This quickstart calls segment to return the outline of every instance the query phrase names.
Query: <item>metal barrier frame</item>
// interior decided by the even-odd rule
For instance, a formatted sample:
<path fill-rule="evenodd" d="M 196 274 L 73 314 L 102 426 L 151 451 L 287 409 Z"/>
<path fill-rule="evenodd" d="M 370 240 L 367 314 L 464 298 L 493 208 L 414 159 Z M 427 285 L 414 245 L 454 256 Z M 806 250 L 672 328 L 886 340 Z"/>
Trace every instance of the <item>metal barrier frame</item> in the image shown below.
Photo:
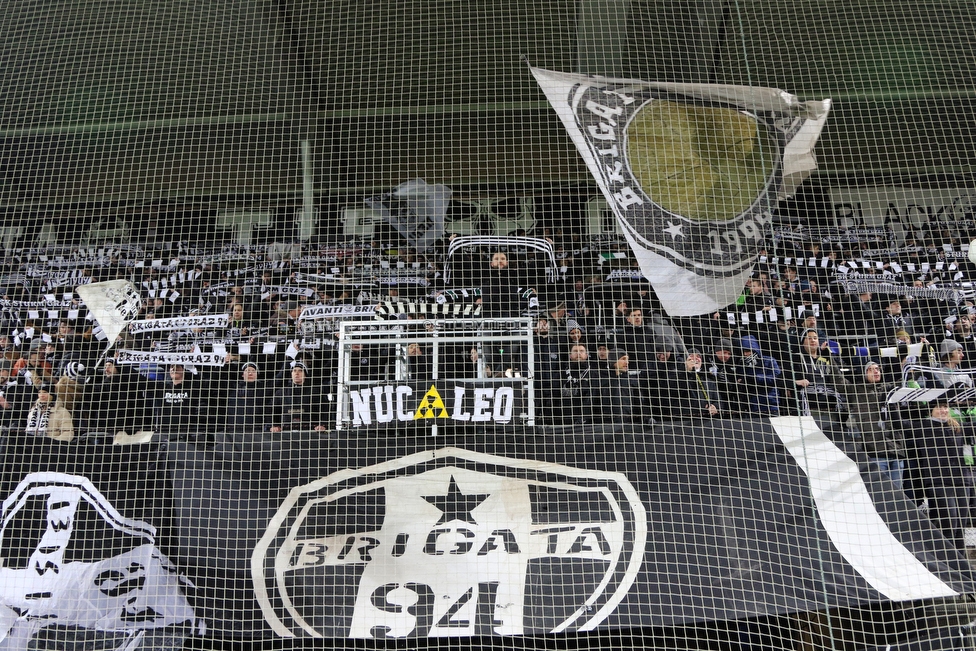
<path fill-rule="evenodd" d="M 535 390 L 533 319 L 526 317 L 505 319 L 455 319 L 376 321 L 363 322 L 345 321 L 339 323 L 338 346 L 338 371 L 336 401 L 336 430 L 350 427 L 350 391 L 361 386 L 375 386 L 389 380 L 383 379 L 351 380 L 352 346 L 357 345 L 369 346 L 384 345 L 396 347 L 395 365 L 393 381 L 407 381 L 407 367 L 404 361 L 407 345 L 413 343 L 431 346 L 431 380 L 452 379 L 439 377 L 438 364 L 440 349 L 445 344 L 475 342 L 479 352 L 478 366 L 479 383 L 509 383 L 521 380 L 526 399 L 525 426 L 535 426 L 534 394 Z M 509 377 L 484 378 L 485 362 L 483 347 L 484 343 L 509 343 L 524 346 L 527 369 L 520 374 Z M 431 434 L 436 435 L 437 425 L 431 423 Z M 472 378 L 456 378 L 470 382 Z"/>

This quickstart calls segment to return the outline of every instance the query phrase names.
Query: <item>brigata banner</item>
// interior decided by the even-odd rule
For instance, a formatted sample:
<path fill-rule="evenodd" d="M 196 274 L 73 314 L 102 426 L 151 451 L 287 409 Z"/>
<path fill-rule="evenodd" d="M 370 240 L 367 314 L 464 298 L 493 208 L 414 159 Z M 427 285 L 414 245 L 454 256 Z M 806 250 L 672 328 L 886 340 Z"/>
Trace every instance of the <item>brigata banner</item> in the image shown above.
<path fill-rule="evenodd" d="M 186 316 L 158 319 L 153 319 L 133 321 L 129 325 L 129 333 L 134 334 L 148 332 L 158 332 L 174 330 L 183 330 L 217 328 L 226 328 L 229 321 L 229 314 L 213 314 L 215 315 L 191 316 Z"/>
<path fill-rule="evenodd" d="M 894 615 L 897 601 L 917 616 L 918 600 L 951 599 L 976 591 L 976 579 L 965 557 L 868 461 L 833 444 L 810 418 L 781 418 L 650 427 L 588 428 L 558 432 L 508 428 L 488 436 L 478 426 L 437 436 L 405 436 L 402 429 L 217 436 L 217 443 L 153 442 L 140 445 L 65 444 L 34 436 L 3 436 L 0 614 L 4 649 L 49 648 L 80 649 L 97 641 L 103 649 L 180 648 L 189 634 L 207 638 L 187 645 L 210 648 L 230 639 L 285 648 L 310 644 L 362 648 L 363 640 L 454 638 L 454 644 L 484 647 L 484 636 L 549 636 L 670 627 L 842 608 L 863 608 Z M 865 647 L 897 643 L 892 627 L 865 630 Z"/>
<path fill-rule="evenodd" d="M 830 108 L 830 100 L 804 102 L 779 89 L 705 84 L 678 84 L 584 76 L 530 68 L 569 133 L 614 212 L 646 278 L 652 283 L 666 311 L 675 317 L 710 313 L 735 302 L 750 274 L 777 201 L 790 194 L 815 167 L 813 150 Z"/>
<path fill-rule="evenodd" d="M 167 353 L 147 351 L 137 351 L 122 349 L 117 351 L 114 359 L 117 364 L 146 364 L 200 366 L 224 366 L 226 359 L 226 354 L 213 352 L 205 353 L 201 352 L 185 353 Z"/>
<path fill-rule="evenodd" d="M 423 383 L 388 384 L 349 390 L 347 407 L 339 414 L 338 427 L 351 423 L 353 427 L 390 424 L 397 426 L 419 421 L 429 424 L 448 422 L 453 424 L 476 423 L 502 425 L 524 422 L 529 416 L 526 410 L 527 401 L 524 395 L 526 380 L 518 379 L 489 381 L 452 379 Z"/>
<path fill-rule="evenodd" d="M 697 427 L 614 429 L 534 436 L 529 432 L 414 437 L 353 430 L 330 436 L 240 438 L 209 451 L 182 444 L 170 448 L 174 504 L 182 555 L 196 560 L 194 603 L 204 605 L 210 631 L 260 636 L 386 639 L 570 633 L 601 629 L 673 626 L 882 602 L 947 597 L 972 591 L 974 578 L 965 559 L 932 526 L 921 512 L 866 463 L 860 468 L 809 419 L 716 421 Z"/>
<path fill-rule="evenodd" d="M 170 535 L 165 459 L 156 445 L 108 446 L 67 445 L 47 438 L 10 433 L 0 438 L 3 471 L 0 475 L 2 514 L 0 521 L 0 648 L 9 651 L 44 648 L 71 650 L 98 649 L 180 648 L 184 639 L 205 630 L 188 598 L 194 586 L 161 549 L 161 540 Z"/>

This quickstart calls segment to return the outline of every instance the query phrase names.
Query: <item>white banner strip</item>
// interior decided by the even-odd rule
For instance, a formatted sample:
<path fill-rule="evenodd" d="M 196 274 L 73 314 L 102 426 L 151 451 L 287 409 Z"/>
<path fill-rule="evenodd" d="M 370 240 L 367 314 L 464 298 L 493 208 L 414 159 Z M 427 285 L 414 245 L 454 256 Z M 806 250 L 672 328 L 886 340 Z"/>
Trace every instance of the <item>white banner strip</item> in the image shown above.
<path fill-rule="evenodd" d="M 375 307 L 372 305 L 335 305 L 331 306 L 319 305 L 307 306 L 302 310 L 298 320 L 308 320 L 341 317 L 357 317 L 372 318 L 375 314 Z"/>
<path fill-rule="evenodd" d="M 129 332 L 133 334 L 144 332 L 150 332 L 202 328 L 220 328 L 227 327 L 229 319 L 228 314 L 217 314 L 213 315 L 188 317 L 176 317 L 161 319 L 153 319 L 133 321 L 129 326 Z"/>
<path fill-rule="evenodd" d="M 769 419 L 776 432 L 807 477 L 820 520 L 834 546 L 870 585 L 888 598 L 897 601 L 957 596 L 954 590 L 926 568 L 892 533 L 876 509 L 855 463 L 829 440 L 810 416 L 800 417 L 774 417 Z"/>
<path fill-rule="evenodd" d="M 174 364 L 198 366 L 223 366 L 225 362 L 225 355 L 216 353 L 164 353 L 126 350 L 122 349 L 116 352 L 115 360 L 117 364 L 149 364 L 170 365 Z"/>

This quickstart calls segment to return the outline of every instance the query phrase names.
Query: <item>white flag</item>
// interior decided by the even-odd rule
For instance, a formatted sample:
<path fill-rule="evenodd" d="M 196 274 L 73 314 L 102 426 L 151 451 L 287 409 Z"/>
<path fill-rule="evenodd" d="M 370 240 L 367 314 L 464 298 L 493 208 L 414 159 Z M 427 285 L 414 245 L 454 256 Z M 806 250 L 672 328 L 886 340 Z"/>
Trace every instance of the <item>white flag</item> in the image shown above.
<path fill-rule="evenodd" d="M 142 303 L 138 289 L 131 282 L 124 280 L 114 280 L 78 286 L 75 291 L 82 299 L 108 341 L 107 348 L 111 348 L 127 324 L 138 316 Z"/>
<path fill-rule="evenodd" d="M 734 303 L 751 271 L 778 199 L 788 196 L 816 166 L 812 151 L 830 108 L 830 100 L 804 102 L 778 89 L 702 84 L 673 84 L 586 76 L 531 68 L 532 72 L 561 119 L 614 212 L 634 252 L 644 276 L 650 281 L 668 314 L 676 316 L 707 314 Z"/>

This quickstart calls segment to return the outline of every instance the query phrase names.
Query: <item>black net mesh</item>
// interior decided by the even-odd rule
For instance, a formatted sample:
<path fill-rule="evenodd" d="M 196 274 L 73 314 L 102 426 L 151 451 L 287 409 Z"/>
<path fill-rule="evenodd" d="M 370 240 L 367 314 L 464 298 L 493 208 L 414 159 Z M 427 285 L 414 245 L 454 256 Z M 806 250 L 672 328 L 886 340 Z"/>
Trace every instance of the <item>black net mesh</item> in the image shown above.
<path fill-rule="evenodd" d="M 972 647 L 976 408 L 973 274 L 976 228 L 973 119 L 976 7 L 970 2 L 698 0 L 489 0 L 485 2 L 69 2 L 0 2 L 0 455 L 0 649 L 377 647 L 564 648 L 771 649 L 959 649 Z"/>

